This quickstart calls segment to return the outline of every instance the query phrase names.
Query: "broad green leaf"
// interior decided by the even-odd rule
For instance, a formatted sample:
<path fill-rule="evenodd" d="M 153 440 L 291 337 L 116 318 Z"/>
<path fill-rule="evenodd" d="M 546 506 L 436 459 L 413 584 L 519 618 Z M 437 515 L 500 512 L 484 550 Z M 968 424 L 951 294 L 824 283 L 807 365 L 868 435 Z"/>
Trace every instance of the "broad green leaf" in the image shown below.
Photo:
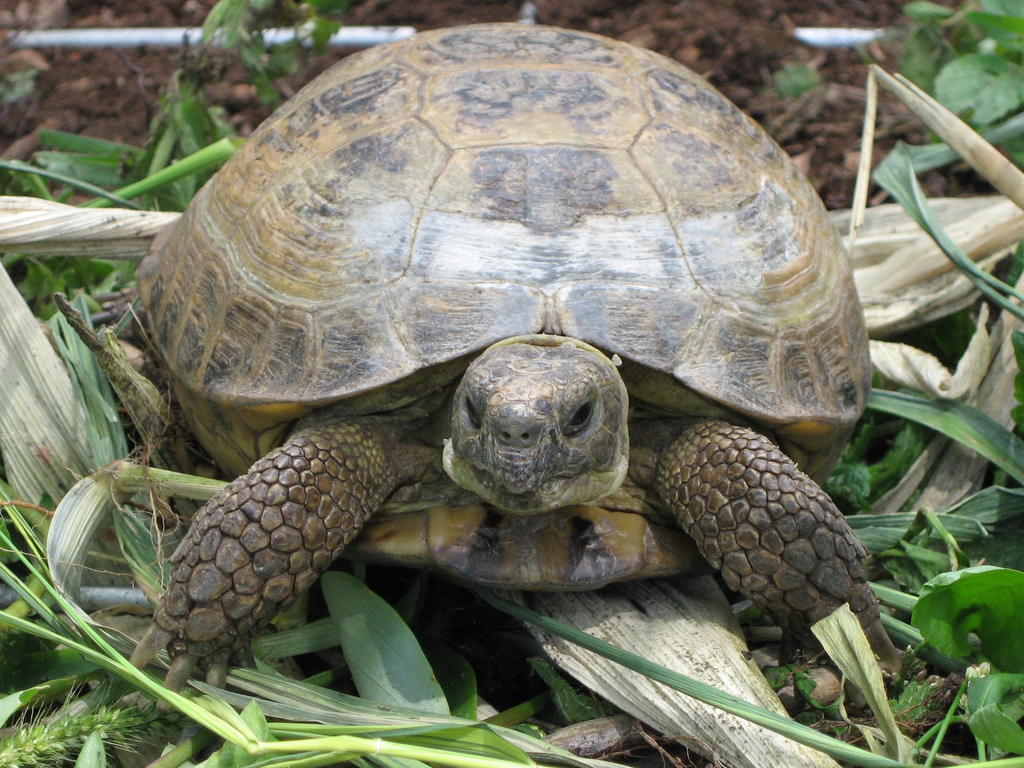
<path fill-rule="evenodd" d="M 954 59 L 943 66 L 936 76 L 934 82 L 935 96 L 947 108 L 958 114 L 971 110 L 969 121 L 972 125 L 986 126 L 1020 108 L 1022 102 L 1020 89 L 1021 77 L 1020 68 L 995 55 L 981 54 L 968 54 Z"/>
<path fill-rule="evenodd" d="M 443 692 L 413 634 L 407 625 L 389 604 L 366 587 L 361 581 L 341 572 L 330 572 L 322 578 L 323 590 L 330 612 L 339 632 L 342 648 L 361 696 L 379 702 L 411 707 L 431 712 L 448 713 L 448 706 Z"/>
<path fill-rule="evenodd" d="M 948 571 L 951 566 L 948 554 L 900 540 L 894 552 L 886 553 L 882 563 L 900 585 L 912 592 L 918 592 L 927 581 L 937 575 Z"/>
<path fill-rule="evenodd" d="M 797 98 L 807 91 L 821 83 L 821 76 L 815 68 L 804 62 L 793 62 L 785 65 L 772 76 L 773 85 L 778 92 L 789 98 Z"/>
<path fill-rule="evenodd" d="M 969 636 L 975 636 L 981 645 L 978 653 L 1003 672 L 1024 672 L 1024 572 L 989 566 L 977 566 L 959 571 L 943 574 L 931 580 L 923 587 L 910 622 L 920 630 L 927 641 L 947 655 L 965 659 L 976 652 Z"/>
<path fill-rule="evenodd" d="M 476 677 L 473 669 L 464 656 L 443 645 L 430 639 L 423 639 L 422 645 L 425 655 L 445 694 L 452 715 L 475 720 L 478 702 Z"/>
<path fill-rule="evenodd" d="M 1024 755 L 1024 731 L 1019 722 L 1024 713 L 1024 675 L 1000 673 L 970 679 L 967 688 L 968 709 L 970 713 L 969 725 L 973 734 L 983 741 L 999 749 Z"/>
<path fill-rule="evenodd" d="M 971 449 L 977 451 L 1024 486 L 1024 442 L 981 410 L 957 401 L 929 399 L 914 395 L 872 389 L 868 404 L 868 408 L 915 421 L 950 437 Z"/>
<path fill-rule="evenodd" d="M 51 172 L 65 175 L 93 185 L 113 187 L 119 185 L 122 179 L 123 159 L 120 154 L 106 155 L 85 155 L 54 151 L 40 151 L 33 154 L 33 161 Z"/>
<path fill-rule="evenodd" d="M 17 160 L 0 160 L 0 169 L 21 173 L 31 173 L 66 185 L 94 195 L 105 200 L 106 204 L 135 209 L 139 206 L 100 187 L 86 182 L 71 175 L 58 173 Z"/>

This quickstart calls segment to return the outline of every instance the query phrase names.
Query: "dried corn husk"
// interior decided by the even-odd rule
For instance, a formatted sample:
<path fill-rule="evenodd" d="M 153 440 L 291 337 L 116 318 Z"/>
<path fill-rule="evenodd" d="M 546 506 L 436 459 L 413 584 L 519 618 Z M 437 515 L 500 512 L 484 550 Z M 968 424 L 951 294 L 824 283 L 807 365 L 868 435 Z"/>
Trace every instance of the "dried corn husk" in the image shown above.
<path fill-rule="evenodd" d="M 68 373 L 42 329 L 4 269 L 0 268 L 0 362 L 0 443 L 9 482 L 22 499 L 36 503 L 46 497 L 56 501 L 81 477 L 93 470 L 91 450 L 85 439 L 85 410 L 77 399 Z"/>
<path fill-rule="evenodd" d="M 711 576 L 672 581 L 660 580 L 619 584 L 601 592 L 537 593 L 526 595 L 526 601 L 539 612 L 584 630 L 592 635 L 784 716 L 785 710 L 759 670 L 746 655 L 746 645 L 731 608 Z M 731 768 L 763 768 L 767 766 L 786 766 L 790 768 L 823 768 L 837 765 L 832 758 L 744 720 L 718 710 L 582 648 L 530 626 L 531 630 L 563 669 L 625 711 L 680 741 L 690 749 Z"/>
<path fill-rule="evenodd" d="M 79 257 L 140 260 L 148 253 L 150 241 L 155 234 L 178 218 L 181 214 L 117 209 L 85 209 L 34 198 L 7 196 L 0 196 L 0 251 Z"/>

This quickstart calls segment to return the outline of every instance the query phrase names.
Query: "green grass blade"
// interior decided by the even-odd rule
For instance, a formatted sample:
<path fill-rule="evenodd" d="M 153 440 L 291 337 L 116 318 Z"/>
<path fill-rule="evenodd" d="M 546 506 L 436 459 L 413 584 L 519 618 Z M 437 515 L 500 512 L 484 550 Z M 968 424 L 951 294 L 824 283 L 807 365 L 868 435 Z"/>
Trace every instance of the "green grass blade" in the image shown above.
<path fill-rule="evenodd" d="M 117 403 L 106 377 L 100 369 L 94 355 L 61 314 L 55 314 L 48 322 L 56 349 L 64 361 L 72 381 L 78 392 L 78 399 L 86 410 L 87 420 L 85 425 L 88 441 L 92 452 L 93 466 L 99 467 L 126 456 L 129 450 L 127 440 L 117 408 Z M 75 301 L 76 307 L 84 319 L 88 317 L 88 309 L 84 301 L 84 297 L 80 295 Z"/>
<path fill-rule="evenodd" d="M 139 206 L 121 197 L 102 188 L 68 175 L 51 171 L 16 160 L 0 160 L 0 169 L 4 169 L 18 173 L 28 173 L 43 177 L 80 190 L 104 199 L 104 205 L 108 206 L 113 205 L 127 208 L 138 209 Z"/>
<path fill-rule="evenodd" d="M 988 415 L 974 407 L 957 401 L 927 399 L 919 396 L 879 390 L 872 391 L 867 408 L 914 421 L 937 431 L 978 452 L 1012 477 L 1024 486 L 1024 442 Z"/>
<path fill-rule="evenodd" d="M 1024 302 L 1024 295 L 978 267 L 943 230 L 919 183 L 906 145 L 899 143 L 889 154 L 874 172 L 875 182 L 892 194 L 894 198 L 906 211 L 932 238 L 940 248 L 961 271 L 987 297 L 1024 322 L 1024 310 L 1004 298 L 1003 293 Z"/>

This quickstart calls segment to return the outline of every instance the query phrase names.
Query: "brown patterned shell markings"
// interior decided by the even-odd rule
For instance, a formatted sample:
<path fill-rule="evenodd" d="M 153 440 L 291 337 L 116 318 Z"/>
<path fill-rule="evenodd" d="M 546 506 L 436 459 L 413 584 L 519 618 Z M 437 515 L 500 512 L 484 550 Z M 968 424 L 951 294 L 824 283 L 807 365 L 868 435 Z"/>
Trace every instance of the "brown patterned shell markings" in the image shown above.
<path fill-rule="evenodd" d="M 427 367 L 467 355 L 505 337 L 539 332 L 569 335 L 668 374 L 703 394 L 786 434 L 810 454 L 832 446 L 862 411 L 869 381 L 866 334 L 847 262 L 814 189 L 759 127 L 693 73 L 666 58 L 586 33 L 540 27 L 489 25 L 431 32 L 353 56 L 319 77 L 268 120 L 194 201 L 177 227 L 141 266 L 141 288 L 155 332 L 204 443 L 238 439 L 225 424 L 239 408 L 262 414 L 260 428 L 311 407 L 389 385 Z"/>

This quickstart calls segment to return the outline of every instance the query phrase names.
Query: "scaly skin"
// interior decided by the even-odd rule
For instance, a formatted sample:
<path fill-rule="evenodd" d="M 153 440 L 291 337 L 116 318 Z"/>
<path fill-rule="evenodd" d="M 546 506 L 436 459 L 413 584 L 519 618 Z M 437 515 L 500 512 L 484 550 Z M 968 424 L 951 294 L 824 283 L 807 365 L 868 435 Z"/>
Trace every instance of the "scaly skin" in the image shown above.
<path fill-rule="evenodd" d="M 176 565 L 170 585 L 155 612 L 154 622 L 130 659 L 139 668 L 144 667 L 164 644 L 174 660 L 165 685 L 175 691 L 182 687 L 198 662 L 207 668 L 207 681 L 222 686 L 228 663 L 251 663 L 250 645 L 254 636 L 308 588 L 357 534 L 371 513 L 386 499 L 407 472 L 400 472 L 392 425 L 368 419 L 310 427 L 294 433 L 287 442 L 255 463 L 247 473 L 227 485 L 197 513 L 188 532 L 169 561 Z"/>
<path fill-rule="evenodd" d="M 701 420 L 688 425 L 661 454 L 656 466 L 654 487 L 671 509 L 680 527 L 694 538 L 708 562 L 721 571 L 727 586 L 744 594 L 788 630 L 806 638 L 810 626 L 848 601 L 878 652 L 891 666 L 898 667 L 898 656 L 881 626 L 877 600 L 867 581 L 863 560 L 868 554 L 828 495 L 766 438 L 749 429 L 717 420 Z"/>

